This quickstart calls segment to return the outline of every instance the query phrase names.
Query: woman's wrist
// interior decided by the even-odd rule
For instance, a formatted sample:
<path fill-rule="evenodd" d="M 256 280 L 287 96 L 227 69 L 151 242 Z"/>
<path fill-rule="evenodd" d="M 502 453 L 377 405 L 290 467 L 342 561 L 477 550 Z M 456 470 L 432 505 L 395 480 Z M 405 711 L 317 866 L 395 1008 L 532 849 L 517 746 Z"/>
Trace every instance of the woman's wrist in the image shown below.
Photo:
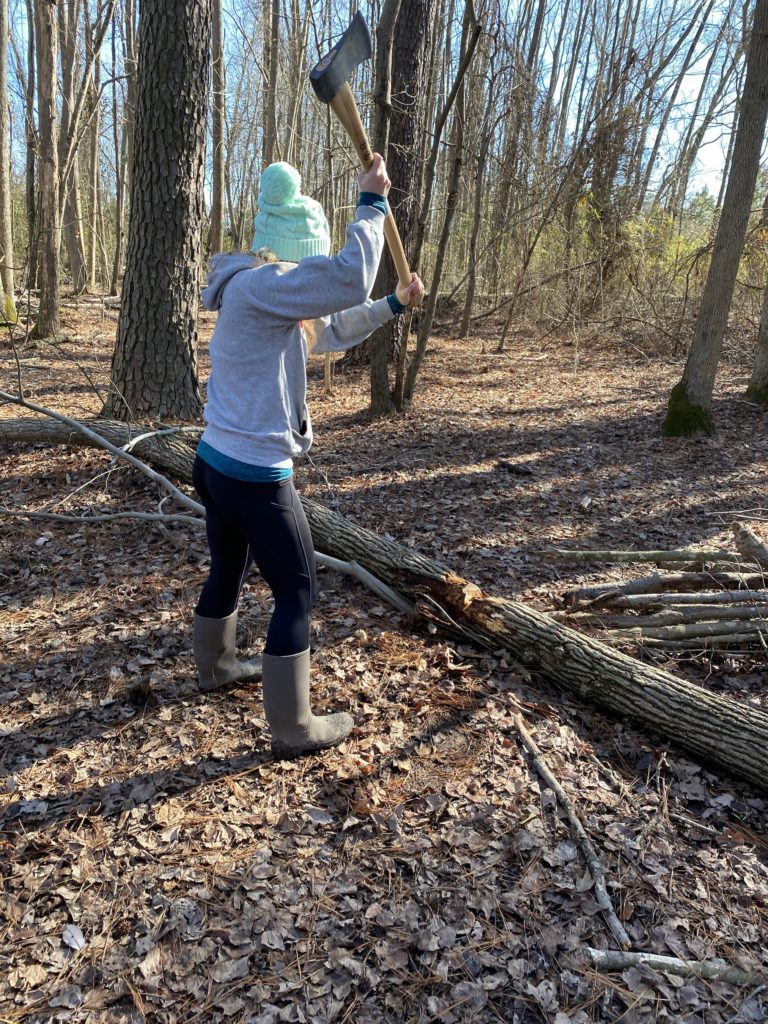
<path fill-rule="evenodd" d="M 380 194 L 369 192 L 360 192 L 357 205 L 360 206 L 370 206 L 382 213 L 386 216 L 389 212 L 389 209 L 386 197 Z"/>
<path fill-rule="evenodd" d="M 409 307 L 401 303 L 395 291 L 386 297 L 392 311 L 396 315 L 405 311 Z"/>

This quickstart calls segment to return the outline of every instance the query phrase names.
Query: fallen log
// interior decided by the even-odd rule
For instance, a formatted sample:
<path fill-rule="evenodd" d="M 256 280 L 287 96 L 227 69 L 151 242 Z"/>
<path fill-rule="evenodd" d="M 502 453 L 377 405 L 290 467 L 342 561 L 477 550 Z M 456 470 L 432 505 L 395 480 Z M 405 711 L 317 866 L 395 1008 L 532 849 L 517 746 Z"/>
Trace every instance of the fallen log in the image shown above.
<path fill-rule="evenodd" d="M 550 682 L 573 696 L 665 738 L 698 759 L 747 780 L 761 791 L 768 791 L 768 715 L 755 706 L 719 696 L 663 670 L 642 663 L 523 604 L 489 595 L 433 560 L 356 525 L 339 514 L 307 498 L 302 498 L 317 549 L 334 557 L 359 564 L 415 604 L 420 615 L 451 635 L 457 633 L 493 651 L 506 650 L 519 662 L 542 673 Z M 188 435 L 154 435 L 142 438 L 132 449 L 133 454 L 190 483 L 195 446 Z M 50 421 L 24 420 L 0 420 L 0 440 L 92 444 L 88 438 L 73 436 L 72 428 Z M 88 427 L 117 444 L 125 444 L 130 438 L 125 424 L 89 420 Z"/>

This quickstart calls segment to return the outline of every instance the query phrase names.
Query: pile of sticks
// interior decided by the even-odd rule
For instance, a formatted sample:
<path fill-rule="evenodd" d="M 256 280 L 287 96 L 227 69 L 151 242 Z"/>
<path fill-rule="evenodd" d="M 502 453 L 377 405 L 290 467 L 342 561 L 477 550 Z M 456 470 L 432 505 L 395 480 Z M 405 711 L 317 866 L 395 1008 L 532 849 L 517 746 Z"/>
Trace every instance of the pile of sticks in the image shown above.
<path fill-rule="evenodd" d="M 620 551 L 554 551 L 547 556 L 559 560 L 587 562 L 654 563 L 668 570 L 622 583 L 610 583 L 573 589 L 565 594 L 566 610 L 553 613 L 554 617 L 578 629 L 597 630 L 603 640 L 626 641 L 638 646 L 668 650 L 727 650 L 734 652 L 768 651 L 768 547 L 748 525 L 738 523 L 733 529 L 736 550 Z"/>

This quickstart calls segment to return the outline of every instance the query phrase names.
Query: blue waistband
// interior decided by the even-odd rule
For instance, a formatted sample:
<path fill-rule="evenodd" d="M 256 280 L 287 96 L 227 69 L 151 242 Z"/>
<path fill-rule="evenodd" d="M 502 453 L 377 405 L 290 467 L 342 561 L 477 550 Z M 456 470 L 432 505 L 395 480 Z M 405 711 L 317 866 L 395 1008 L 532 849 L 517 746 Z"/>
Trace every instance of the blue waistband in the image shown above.
<path fill-rule="evenodd" d="M 203 441 L 198 444 L 197 453 L 203 460 L 219 472 L 234 479 L 247 482 L 270 483 L 278 482 L 291 478 L 293 474 L 292 468 L 268 467 L 258 466 L 243 462 L 223 454 Z"/>

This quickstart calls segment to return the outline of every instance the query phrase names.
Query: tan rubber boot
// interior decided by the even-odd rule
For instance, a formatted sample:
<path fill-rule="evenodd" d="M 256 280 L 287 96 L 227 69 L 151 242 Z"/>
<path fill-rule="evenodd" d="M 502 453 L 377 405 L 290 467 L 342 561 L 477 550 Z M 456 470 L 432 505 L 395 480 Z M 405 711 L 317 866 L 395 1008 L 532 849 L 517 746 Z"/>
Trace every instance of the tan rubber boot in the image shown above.
<path fill-rule="evenodd" d="M 228 616 L 221 619 L 207 618 L 194 613 L 193 624 L 193 652 L 198 674 L 198 687 L 200 691 L 207 692 L 218 689 L 233 682 L 259 678 L 262 673 L 262 661 L 260 657 L 250 661 L 239 662 L 235 656 L 235 642 L 237 623 L 237 609 Z"/>
<path fill-rule="evenodd" d="M 310 710 L 310 652 L 307 650 L 298 654 L 282 657 L 265 654 L 263 658 L 263 694 L 265 713 L 272 735 L 272 753 L 278 759 L 289 759 L 339 744 L 348 736 L 354 725 L 354 719 L 347 713 L 337 713 L 326 716 L 315 716 Z"/>

